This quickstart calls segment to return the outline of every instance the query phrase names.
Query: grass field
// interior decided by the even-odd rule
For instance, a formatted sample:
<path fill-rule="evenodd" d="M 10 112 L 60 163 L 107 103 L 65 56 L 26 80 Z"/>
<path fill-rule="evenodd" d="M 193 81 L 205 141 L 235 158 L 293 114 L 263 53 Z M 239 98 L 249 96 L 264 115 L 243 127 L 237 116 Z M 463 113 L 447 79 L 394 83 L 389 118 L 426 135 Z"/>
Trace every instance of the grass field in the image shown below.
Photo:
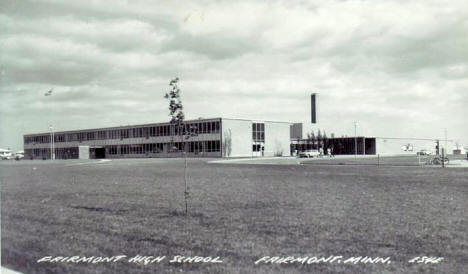
<path fill-rule="evenodd" d="M 188 172 L 191 195 L 189 216 L 184 216 L 183 159 L 129 159 L 101 163 L 70 161 L 40 161 L 0 161 L 2 265 L 26 273 L 260 273 L 465 273 L 468 268 L 468 168 L 452 169 L 384 166 L 264 165 L 210 164 L 205 160 L 190 159 Z M 43 256 L 109 256 L 122 254 L 132 257 L 136 255 L 169 256 L 219 256 L 224 262 L 219 264 L 171 264 L 166 260 L 160 263 L 141 265 L 126 262 L 106 263 L 36 263 Z M 254 265 L 255 261 L 264 256 L 327 256 L 331 255 L 392 257 L 391 264 L 264 264 Z M 445 257 L 440 264 L 411 264 L 407 261 L 416 256 L 430 256 Z"/>
<path fill-rule="evenodd" d="M 426 162 L 429 162 L 436 156 L 434 155 L 427 155 L 421 156 L 411 155 L 382 157 L 378 157 L 374 155 L 366 157 L 361 155 L 355 158 L 351 154 L 345 158 L 342 158 L 339 156 L 332 158 L 325 157 L 321 158 L 307 159 L 302 160 L 301 163 L 306 164 L 347 165 L 369 165 L 392 166 L 426 166 L 431 165 Z M 457 161 L 463 160 L 467 156 L 461 155 L 449 155 L 448 157 L 452 164 Z M 439 165 L 433 165 L 433 167 L 442 167 Z M 447 164 L 450 166 L 450 163 Z"/>

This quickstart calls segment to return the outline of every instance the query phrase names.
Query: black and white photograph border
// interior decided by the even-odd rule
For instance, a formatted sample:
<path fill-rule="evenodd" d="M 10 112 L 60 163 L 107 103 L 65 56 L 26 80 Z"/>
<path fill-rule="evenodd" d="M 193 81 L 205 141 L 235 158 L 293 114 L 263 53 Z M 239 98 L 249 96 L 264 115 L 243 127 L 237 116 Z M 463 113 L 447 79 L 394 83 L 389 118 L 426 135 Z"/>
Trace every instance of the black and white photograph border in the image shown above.
<path fill-rule="evenodd" d="M 64 1 L 54 0 L 5 0 L 0 3 L 0 137 L 1 273 L 438 273 L 464 273 L 468 267 L 468 121 L 468 1 L 379 1 L 357 0 L 303 1 L 201 0 L 197 1 L 103 0 Z"/>

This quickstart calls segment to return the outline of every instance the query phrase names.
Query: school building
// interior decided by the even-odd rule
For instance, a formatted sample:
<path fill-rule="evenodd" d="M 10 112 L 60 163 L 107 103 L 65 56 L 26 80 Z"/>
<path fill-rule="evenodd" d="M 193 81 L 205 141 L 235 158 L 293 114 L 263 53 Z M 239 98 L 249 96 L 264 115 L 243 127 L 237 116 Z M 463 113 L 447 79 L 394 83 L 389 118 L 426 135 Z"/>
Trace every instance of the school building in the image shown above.
<path fill-rule="evenodd" d="M 260 121 L 243 119 L 211 118 L 185 121 L 183 125 L 178 126 L 168 123 L 161 123 L 66 131 L 31 134 L 24 135 L 24 147 L 25 159 L 79 159 L 158 157 L 182 157 L 186 152 L 188 157 L 245 157 L 268 156 L 291 156 L 290 143 L 290 128 L 293 123 L 273 121 Z"/>

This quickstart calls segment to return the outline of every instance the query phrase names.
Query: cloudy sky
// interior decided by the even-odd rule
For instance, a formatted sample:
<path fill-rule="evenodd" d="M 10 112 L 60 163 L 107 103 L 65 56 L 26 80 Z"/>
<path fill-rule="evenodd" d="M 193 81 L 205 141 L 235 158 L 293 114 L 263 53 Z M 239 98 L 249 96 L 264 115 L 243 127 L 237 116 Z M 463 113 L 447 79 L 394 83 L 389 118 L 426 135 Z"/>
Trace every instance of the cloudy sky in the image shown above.
<path fill-rule="evenodd" d="M 78 129 L 168 121 L 167 103 L 163 97 L 172 78 L 179 76 L 186 118 L 216 117 L 251 118 L 261 120 L 301 121 L 310 125 L 309 98 L 311 92 L 319 93 L 319 124 L 315 127 L 337 135 L 354 135 L 353 121 L 358 121 L 358 134 L 372 136 L 429 138 L 443 137 L 445 127 L 449 138 L 468 146 L 468 1 L 233 1 L 99 1 L 95 0 L 65 1 L 60 0 L 34 1 L 3 0 L 0 4 L 0 148 L 22 149 L 22 134 L 47 131 L 50 123 L 58 130 Z M 52 97 L 43 95 L 53 87 Z"/>

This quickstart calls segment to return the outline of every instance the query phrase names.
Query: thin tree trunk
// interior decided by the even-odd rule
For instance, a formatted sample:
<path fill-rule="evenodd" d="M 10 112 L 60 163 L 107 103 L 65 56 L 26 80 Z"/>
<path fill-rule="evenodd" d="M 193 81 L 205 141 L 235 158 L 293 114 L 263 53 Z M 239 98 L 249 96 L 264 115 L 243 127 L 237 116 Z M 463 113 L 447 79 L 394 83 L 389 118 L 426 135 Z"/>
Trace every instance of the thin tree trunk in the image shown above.
<path fill-rule="evenodd" d="M 185 147 L 185 143 L 184 146 L 184 172 L 185 190 L 185 213 L 187 216 L 188 212 L 188 193 L 189 195 L 188 188 L 187 171 L 187 155 Z"/>
<path fill-rule="evenodd" d="M 185 206 L 185 214 L 187 217 L 188 213 L 188 199 L 189 193 L 188 189 L 187 170 L 187 149 L 186 142 L 183 138 L 183 134 L 182 133 L 181 135 L 181 143 L 183 144 L 184 162 L 184 182 L 185 188 L 184 192 Z M 183 130 L 182 128 L 182 132 L 183 133 L 184 128 Z"/>

